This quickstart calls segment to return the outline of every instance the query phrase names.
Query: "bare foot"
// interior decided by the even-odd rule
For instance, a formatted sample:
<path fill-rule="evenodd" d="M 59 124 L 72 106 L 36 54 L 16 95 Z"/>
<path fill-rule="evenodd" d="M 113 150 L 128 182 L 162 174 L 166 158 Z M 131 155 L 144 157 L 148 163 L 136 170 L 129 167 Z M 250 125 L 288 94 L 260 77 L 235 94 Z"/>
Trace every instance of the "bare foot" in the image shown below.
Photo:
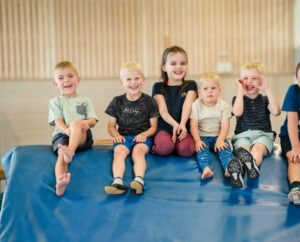
<path fill-rule="evenodd" d="M 214 173 L 213 172 L 209 167 L 205 167 L 202 173 L 201 178 L 202 180 L 213 177 Z"/>
<path fill-rule="evenodd" d="M 66 188 L 70 181 L 71 175 L 70 173 L 67 173 L 63 175 L 57 180 L 56 187 L 56 195 L 58 196 L 62 196 L 64 193 Z"/>
<path fill-rule="evenodd" d="M 61 144 L 58 144 L 58 147 L 62 153 L 64 158 L 64 160 L 66 163 L 70 163 L 71 162 L 74 155 L 74 153 L 70 153 L 67 147 Z"/>
<path fill-rule="evenodd" d="M 230 174 L 226 168 L 225 175 L 224 173 L 225 177 L 230 177 Z"/>

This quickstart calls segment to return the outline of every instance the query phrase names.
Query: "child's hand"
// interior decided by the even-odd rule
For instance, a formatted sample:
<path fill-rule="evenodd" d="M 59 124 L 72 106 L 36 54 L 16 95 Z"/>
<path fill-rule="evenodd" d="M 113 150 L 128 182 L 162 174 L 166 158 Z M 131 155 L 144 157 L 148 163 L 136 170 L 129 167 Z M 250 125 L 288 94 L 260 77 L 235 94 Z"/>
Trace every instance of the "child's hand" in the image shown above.
<path fill-rule="evenodd" d="M 224 149 L 228 147 L 228 144 L 224 142 L 224 140 L 217 139 L 215 145 L 214 150 L 215 152 L 219 151 L 223 151 Z"/>
<path fill-rule="evenodd" d="M 146 137 L 146 136 L 142 134 L 138 134 L 138 136 L 137 134 L 133 140 L 134 141 L 138 143 L 140 143 L 141 141 L 141 143 L 145 142 L 147 138 Z"/>
<path fill-rule="evenodd" d="M 187 133 L 187 129 L 186 129 L 185 125 L 180 124 L 178 127 L 177 132 L 178 137 L 179 141 L 180 141 L 186 137 Z"/>
<path fill-rule="evenodd" d="M 206 146 L 204 142 L 201 140 L 197 141 L 195 143 L 195 148 L 196 152 L 203 151 Z"/>
<path fill-rule="evenodd" d="M 173 143 L 176 143 L 177 139 L 177 134 L 179 127 L 178 123 L 176 126 L 173 126 L 173 130 L 172 139 Z"/>
<path fill-rule="evenodd" d="M 113 143 L 124 143 L 125 142 L 125 138 L 121 135 L 118 135 L 113 138 Z"/>
<path fill-rule="evenodd" d="M 267 81 L 265 77 L 266 76 L 260 75 L 259 76 L 260 84 L 258 85 L 257 86 L 258 89 L 265 91 L 267 89 L 268 89 L 269 86 Z"/>
<path fill-rule="evenodd" d="M 86 131 L 90 129 L 89 125 L 85 122 L 81 122 L 81 127 L 82 131 Z"/>
<path fill-rule="evenodd" d="M 71 132 L 70 128 L 68 128 L 64 130 L 63 133 L 68 136 L 70 137 L 71 133 Z"/>
<path fill-rule="evenodd" d="M 239 78 L 236 78 L 236 82 L 238 89 L 238 91 L 244 92 L 244 85 L 243 82 L 245 81 Z"/>
<path fill-rule="evenodd" d="M 291 162 L 296 163 L 300 163 L 300 146 L 296 146 L 298 147 L 292 148 L 293 149 L 289 152 L 288 153 L 288 157 Z"/>

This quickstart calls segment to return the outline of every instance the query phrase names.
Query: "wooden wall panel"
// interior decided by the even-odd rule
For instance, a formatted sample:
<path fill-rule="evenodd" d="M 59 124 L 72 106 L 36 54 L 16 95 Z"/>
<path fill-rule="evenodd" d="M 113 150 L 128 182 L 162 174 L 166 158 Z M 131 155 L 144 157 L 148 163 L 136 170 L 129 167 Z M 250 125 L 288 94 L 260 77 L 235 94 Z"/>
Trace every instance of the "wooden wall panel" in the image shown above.
<path fill-rule="evenodd" d="M 294 51 L 293 40 L 293 0 L 150 0 L 0 0 L 0 79 L 43 79 L 52 77 L 52 69 L 56 62 L 65 59 L 71 60 L 78 66 L 81 76 L 85 78 L 117 78 L 120 64 L 128 60 L 137 60 L 143 65 L 147 76 L 155 77 L 159 76 L 159 69 L 162 52 L 165 47 L 175 44 L 185 48 L 189 56 L 189 75 L 197 76 L 201 71 L 216 70 L 217 64 L 221 61 L 231 62 L 233 69 L 232 74 L 237 74 L 242 64 L 250 59 L 259 59 L 264 63 L 268 74 L 288 74 L 293 72 L 293 55 Z"/>

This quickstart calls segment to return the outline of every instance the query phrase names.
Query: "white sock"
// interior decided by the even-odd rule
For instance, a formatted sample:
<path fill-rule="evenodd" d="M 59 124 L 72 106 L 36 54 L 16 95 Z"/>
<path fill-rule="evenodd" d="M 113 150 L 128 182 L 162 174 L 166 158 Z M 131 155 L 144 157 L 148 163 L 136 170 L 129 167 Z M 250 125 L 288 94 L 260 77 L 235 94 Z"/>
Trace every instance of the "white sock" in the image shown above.
<path fill-rule="evenodd" d="M 133 179 L 136 181 L 140 183 L 144 186 L 144 182 L 142 177 L 138 176 L 137 176 Z"/>
<path fill-rule="evenodd" d="M 118 177 L 114 178 L 114 180 L 112 184 L 116 184 L 123 185 L 123 179 L 121 177 Z"/>

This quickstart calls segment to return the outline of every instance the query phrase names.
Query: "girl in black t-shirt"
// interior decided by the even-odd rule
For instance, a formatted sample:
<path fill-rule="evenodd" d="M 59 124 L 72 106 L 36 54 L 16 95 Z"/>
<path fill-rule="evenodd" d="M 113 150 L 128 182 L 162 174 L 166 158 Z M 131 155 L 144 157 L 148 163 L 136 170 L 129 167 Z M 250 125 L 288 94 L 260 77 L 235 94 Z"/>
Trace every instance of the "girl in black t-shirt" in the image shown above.
<path fill-rule="evenodd" d="M 192 104 L 197 97 L 197 85 L 195 81 L 188 81 L 184 79 L 186 74 L 188 61 L 185 50 L 177 46 L 173 46 L 165 50 L 162 57 L 161 70 L 161 78 L 164 82 L 158 82 L 153 85 L 152 95 L 158 106 L 160 116 L 158 122 L 158 132 L 154 139 L 153 153 L 160 155 L 168 155 L 175 151 L 178 155 L 186 157 L 193 155 L 195 151 L 194 143 L 189 131 L 189 127 L 188 122 Z"/>

